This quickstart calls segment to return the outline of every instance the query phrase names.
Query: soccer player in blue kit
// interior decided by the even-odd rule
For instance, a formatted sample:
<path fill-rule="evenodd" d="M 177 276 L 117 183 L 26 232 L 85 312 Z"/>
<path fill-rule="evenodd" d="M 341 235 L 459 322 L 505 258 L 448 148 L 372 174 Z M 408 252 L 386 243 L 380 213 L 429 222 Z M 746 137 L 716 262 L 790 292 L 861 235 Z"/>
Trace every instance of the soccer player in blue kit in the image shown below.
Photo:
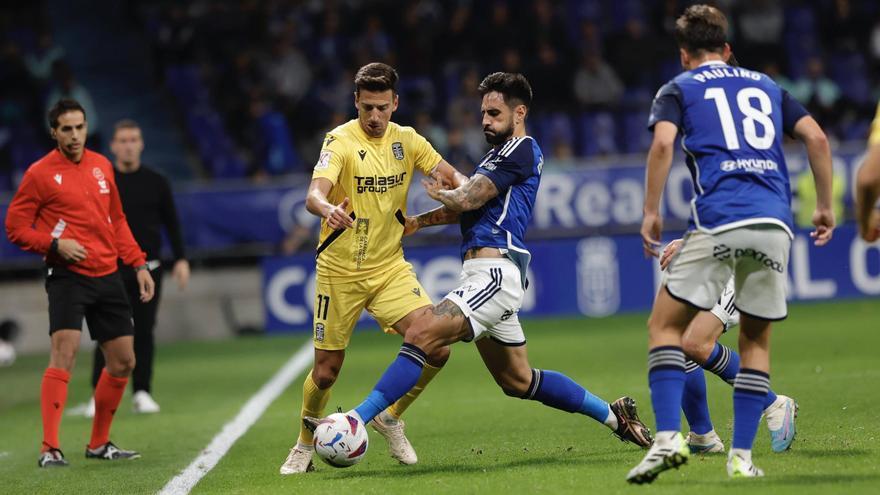
<path fill-rule="evenodd" d="M 734 423 L 732 447 L 728 454 L 727 471 L 730 477 L 752 477 L 764 475 L 752 462 L 751 449 L 769 389 L 769 343 L 771 322 L 786 318 L 785 283 L 792 235 L 791 192 L 782 147 L 782 131 L 804 141 L 816 185 L 817 206 L 813 216 L 815 245 L 823 246 L 830 240 L 835 222 L 831 206 L 831 157 L 827 139 L 815 120 L 796 101 L 764 74 L 726 65 L 731 50 L 726 41 L 727 19 L 718 9 L 704 5 L 690 6 L 676 22 L 675 31 L 684 72 L 662 87 L 654 100 L 649 123 L 655 135 L 647 158 L 646 195 L 641 233 L 646 253 L 657 256 L 662 225 L 658 206 L 671 163 L 675 139 L 679 132 L 695 188 L 690 225 L 681 248 L 670 263 L 667 278 L 656 299 L 649 321 L 649 383 L 656 420 L 656 441 L 643 460 L 626 475 L 630 483 L 650 483 L 663 471 L 683 465 L 691 454 L 680 430 L 682 395 L 685 382 L 685 355 L 682 349 L 682 335 L 700 310 L 711 310 L 732 275 L 735 287 L 734 304 L 741 314 L 739 345 L 741 364 L 733 385 Z"/>
<path fill-rule="evenodd" d="M 639 420 L 633 399 L 624 397 L 610 404 L 592 394 L 567 376 L 559 372 L 531 368 L 527 357 L 525 337 L 517 315 L 527 286 L 526 273 L 531 256 L 523 241 L 538 189 L 543 161 L 542 152 L 535 140 L 526 134 L 525 121 L 532 98 L 531 88 L 524 75 L 498 72 L 488 75 L 480 84 L 482 124 L 486 140 L 494 146 L 483 158 L 470 178 L 456 189 L 446 190 L 437 182 L 423 181 L 429 195 L 445 206 L 405 220 L 405 234 L 426 226 L 460 222 L 463 239 L 461 249 L 463 261 L 461 284 L 410 326 L 399 353 L 364 402 L 348 413 L 366 423 L 412 388 L 433 349 L 461 341 L 474 341 L 487 368 L 505 393 L 510 396 L 539 401 L 548 406 L 568 412 L 584 414 L 607 426 L 621 439 L 646 448 L 652 443 L 650 433 Z M 310 418 L 306 423 L 316 426 L 316 419 Z"/>

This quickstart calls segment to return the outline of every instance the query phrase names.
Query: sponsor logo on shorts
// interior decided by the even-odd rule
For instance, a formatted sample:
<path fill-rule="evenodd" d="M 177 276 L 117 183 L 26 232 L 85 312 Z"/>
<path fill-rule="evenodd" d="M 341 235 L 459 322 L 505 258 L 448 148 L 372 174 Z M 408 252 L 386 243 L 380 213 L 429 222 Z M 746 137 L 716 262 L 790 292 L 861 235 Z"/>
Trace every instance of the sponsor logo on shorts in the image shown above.
<path fill-rule="evenodd" d="M 413 294 L 419 297 L 421 296 L 420 288 L 416 287 L 411 290 Z"/>
<path fill-rule="evenodd" d="M 717 245 L 713 247 L 713 256 L 717 259 L 722 261 L 730 258 L 731 248 L 727 246 L 722 244 L 723 245 Z"/>
<path fill-rule="evenodd" d="M 507 310 L 501 315 L 500 320 L 502 321 L 506 321 L 512 316 L 516 313 L 512 310 Z"/>
<path fill-rule="evenodd" d="M 322 323 L 317 323 L 315 326 L 315 338 L 314 336 L 315 341 L 319 342 L 323 342 L 324 341 L 325 331 L 325 325 Z"/>
<path fill-rule="evenodd" d="M 774 259 L 762 251 L 750 248 L 742 248 L 733 249 L 721 243 L 713 248 L 713 256 L 719 260 L 728 260 L 732 255 L 734 259 L 747 258 L 751 258 L 766 267 L 779 273 L 784 273 L 785 267 L 780 261 Z"/>
<path fill-rule="evenodd" d="M 720 163 L 720 167 L 723 172 L 732 172 L 738 170 L 750 173 L 764 174 L 766 172 L 773 172 L 778 171 L 778 165 L 774 160 L 766 159 L 755 159 L 752 158 L 748 159 L 725 160 Z"/>

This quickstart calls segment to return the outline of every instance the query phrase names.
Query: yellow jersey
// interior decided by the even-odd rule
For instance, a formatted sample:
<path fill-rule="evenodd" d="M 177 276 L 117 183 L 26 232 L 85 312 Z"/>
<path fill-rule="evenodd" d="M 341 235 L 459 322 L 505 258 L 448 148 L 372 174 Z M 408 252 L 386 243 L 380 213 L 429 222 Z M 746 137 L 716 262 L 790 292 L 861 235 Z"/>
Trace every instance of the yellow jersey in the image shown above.
<path fill-rule="evenodd" d="M 877 145 L 880 144 L 880 103 L 878 103 L 877 112 L 874 119 L 872 123 L 871 129 L 868 141 L 869 146 Z"/>
<path fill-rule="evenodd" d="M 364 279 L 383 271 L 396 262 L 404 262 L 401 242 L 408 191 L 415 169 L 428 176 L 441 161 L 441 157 L 426 140 L 413 129 L 390 122 L 383 137 L 373 138 L 367 135 L 356 118 L 336 128 L 326 135 L 319 159 L 314 168 L 312 178 L 327 178 L 333 185 L 327 198 L 330 203 L 339 205 L 347 196 L 350 200 L 348 210 L 354 221 L 354 227 L 335 232 L 322 220 L 317 253 L 317 275 L 327 280 L 342 282 Z"/>

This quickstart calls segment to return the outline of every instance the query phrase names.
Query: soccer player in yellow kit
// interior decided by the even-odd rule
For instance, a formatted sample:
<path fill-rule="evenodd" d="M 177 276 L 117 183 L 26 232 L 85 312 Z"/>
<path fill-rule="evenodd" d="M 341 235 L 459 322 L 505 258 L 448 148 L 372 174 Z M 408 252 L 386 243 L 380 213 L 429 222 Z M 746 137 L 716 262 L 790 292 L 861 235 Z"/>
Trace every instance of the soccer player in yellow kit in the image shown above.
<path fill-rule="evenodd" d="M 308 211 L 323 218 L 317 254 L 317 279 L 314 311 L 313 340 L 315 351 L 314 367 L 304 380 L 302 416 L 323 417 L 331 388 L 339 373 L 352 332 L 362 311 L 366 309 L 387 332 L 405 335 L 410 323 L 433 304 L 402 254 L 401 237 L 418 229 L 407 224 L 406 202 L 409 185 L 416 170 L 454 188 L 466 179 L 441 157 L 426 140 L 412 129 L 389 121 L 398 104 L 397 85 L 398 76 L 394 68 L 382 63 L 370 63 L 361 68 L 355 76 L 355 101 L 358 117 L 327 133 L 308 191 L 306 205 Z M 371 424 L 388 442 L 392 457 L 404 464 L 417 463 L 416 454 L 404 433 L 400 416 L 442 367 L 450 354 L 447 346 L 431 355 L 418 382 L 409 393 L 378 416 Z M 284 475 L 312 471 L 313 437 L 308 429 L 301 427 L 299 438 L 279 471 Z"/>
<path fill-rule="evenodd" d="M 856 218 L 860 235 L 864 241 L 871 243 L 880 239 L 880 212 L 877 208 L 877 201 L 880 196 L 880 104 L 878 104 L 876 116 L 872 124 L 865 157 L 862 165 L 857 174 L 855 200 Z"/>

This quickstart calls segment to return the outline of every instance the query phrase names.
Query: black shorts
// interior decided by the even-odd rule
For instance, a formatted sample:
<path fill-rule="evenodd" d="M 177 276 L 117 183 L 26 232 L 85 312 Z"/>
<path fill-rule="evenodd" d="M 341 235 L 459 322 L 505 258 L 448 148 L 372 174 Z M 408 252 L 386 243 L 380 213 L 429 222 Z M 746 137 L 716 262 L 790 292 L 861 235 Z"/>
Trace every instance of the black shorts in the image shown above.
<path fill-rule="evenodd" d="M 121 277 L 118 271 L 102 277 L 89 277 L 71 271 L 64 267 L 52 266 L 47 267 L 46 286 L 49 304 L 50 335 L 58 330 L 67 329 L 82 330 L 83 317 L 87 322 L 91 339 L 102 343 L 122 336 L 133 335 L 132 312 Z"/>

